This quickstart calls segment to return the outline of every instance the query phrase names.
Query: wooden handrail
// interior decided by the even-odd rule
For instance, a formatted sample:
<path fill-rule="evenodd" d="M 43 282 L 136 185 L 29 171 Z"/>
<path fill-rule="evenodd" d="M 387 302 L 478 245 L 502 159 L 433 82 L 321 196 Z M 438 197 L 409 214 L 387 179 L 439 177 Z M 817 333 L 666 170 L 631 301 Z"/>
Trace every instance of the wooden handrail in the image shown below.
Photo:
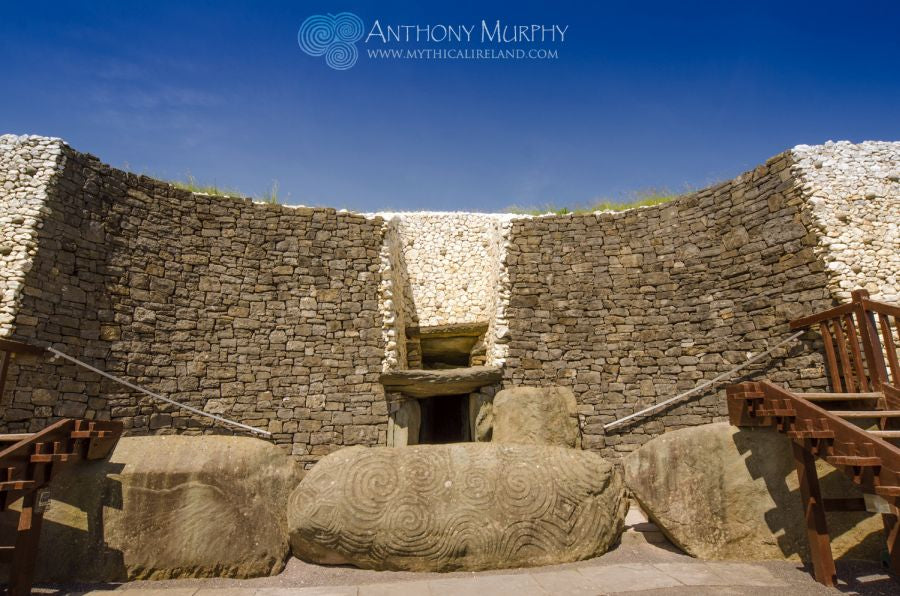
<path fill-rule="evenodd" d="M 900 383 L 900 360 L 894 336 L 900 325 L 900 306 L 873 301 L 866 290 L 862 289 L 851 292 L 851 302 L 825 311 L 790 321 L 790 329 L 804 329 L 817 324 L 824 343 L 826 369 L 832 390 L 836 392 L 877 391 L 884 382 Z"/>
<path fill-rule="evenodd" d="M 895 317 L 900 317 L 900 306 L 871 300 L 867 298 L 861 300 L 864 310 Z"/>
<path fill-rule="evenodd" d="M 766 381 L 741 383 L 727 387 L 729 417 L 732 425 L 755 427 L 773 426 L 791 439 L 807 530 L 814 575 L 821 584 L 834 585 L 836 578 L 825 514 L 827 504 L 822 496 L 813 458 L 818 457 L 842 469 L 863 492 L 880 496 L 886 500 L 891 513 L 884 514 L 885 532 L 891 567 L 894 572 L 900 571 L 900 531 L 897 506 L 900 502 L 900 448 L 888 441 L 897 439 L 898 430 L 882 428 L 875 432 L 858 426 L 847 420 L 858 412 L 828 410 L 806 399 L 802 393 L 795 393 Z M 900 390 L 890 384 L 882 383 L 883 398 L 879 404 L 880 413 L 888 415 L 900 405 Z M 861 414 L 879 414 L 868 409 Z"/>
<path fill-rule="evenodd" d="M 854 303 L 848 303 L 825 311 L 790 321 L 789 324 L 791 330 L 806 328 L 823 321 L 828 321 L 849 313 L 854 312 Z"/>
<path fill-rule="evenodd" d="M 825 515 L 826 509 L 817 478 L 814 458 L 819 457 L 841 468 L 863 491 L 887 499 L 890 513 L 883 515 L 891 568 L 900 573 L 900 449 L 890 441 L 900 439 L 897 422 L 900 411 L 900 363 L 895 336 L 900 329 L 900 307 L 871 300 L 866 289 L 851 292 L 852 302 L 792 321 L 789 328 L 796 330 L 817 326 L 823 341 L 825 366 L 832 393 L 795 393 L 765 381 L 741 383 L 727 388 L 729 416 L 732 424 L 738 426 L 774 426 L 791 439 L 805 515 L 814 575 L 824 585 L 834 585 L 836 579 Z M 865 418 L 879 419 L 877 430 L 861 428 L 850 421 Z M 841 404 L 837 410 L 829 410 L 814 401 Z M 865 402 L 855 408 L 853 399 Z"/>
<path fill-rule="evenodd" d="M 46 349 L 21 342 L 5 339 L 0 339 L 0 351 L 19 354 L 28 354 L 37 355 L 44 354 Z"/>

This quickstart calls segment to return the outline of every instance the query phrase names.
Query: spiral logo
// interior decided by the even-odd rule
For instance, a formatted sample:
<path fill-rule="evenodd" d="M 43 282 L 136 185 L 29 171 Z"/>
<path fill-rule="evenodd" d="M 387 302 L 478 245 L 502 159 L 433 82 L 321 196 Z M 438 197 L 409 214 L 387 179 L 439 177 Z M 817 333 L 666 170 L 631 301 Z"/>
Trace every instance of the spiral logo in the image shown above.
<path fill-rule="evenodd" d="M 318 57 L 324 56 L 327 65 L 336 70 L 345 70 L 351 68 L 356 62 L 358 58 L 358 52 L 355 43 L 361 39 L 364 33 L 364 25 L 362 19 L 353 13 L 342 12 L 337 14 L 315 15 L 310 16 L 303 21 L 298 32 L 298 43 L 301 49 L 310 56 Z"/>

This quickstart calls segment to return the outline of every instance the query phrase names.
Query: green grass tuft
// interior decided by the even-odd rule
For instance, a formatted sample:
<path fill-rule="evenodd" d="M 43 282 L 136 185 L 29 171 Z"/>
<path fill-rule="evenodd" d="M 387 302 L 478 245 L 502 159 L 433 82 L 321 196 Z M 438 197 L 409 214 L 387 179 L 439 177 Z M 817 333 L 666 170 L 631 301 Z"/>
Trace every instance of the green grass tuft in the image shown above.
<path fill-rule="evenodd" d="M 195 193 L 203 193 L 212 196 L 241 198 L 242 194 L 238 191 L 231 189 L 221 188 L 215 184 L 210 185 L 199 183 L 195 177 L 188 173 L 184 181 L 167 181 L 177 188 Z"/>
<path fill-rule="evenodd" d="M 584 205 L 578 205 L 570 207 L 547 204 L 542 206 L 521 207 L 513 205 L 505 210 L 510 213 L 528 215 L 542 215 L 550 213 L 555 215 L 578 214 L 588 214 L 597 211 L 622 211 L 634 208 L 663 204 L 682 196 L 683 193 L 674 193 L 667 190 L 651 189 L 653 190 L 638 191 L 634 192 L 631 199 L 623 201 L 617 201 L 603 200 Z"/>
<path fill-rule="evenodd" d="M 175 180 L 165 181 L 177 188 L 194 193 L 201 193 L 216 197 L 235 198 L 243 198 L 246 196 L 239 191 L 234 189 L 220 187 L 216 184 L 200 184 L 193 175 L 187 174 L 184 180 Z M 265 202 L 271 204 L 279 204 L 279 187 L 277 181 L 273 181 L 272 185 L 269 190 L 259 197 L 251 197 L 255 200 Z"/>
<path fill-rule="evenodd" d="M 264 202 L 271 204 L 279 204 L 279 197 L 278 192 L 279 188 L 277 180 L 274 180 L 270 189 L 258 199 Z"/>

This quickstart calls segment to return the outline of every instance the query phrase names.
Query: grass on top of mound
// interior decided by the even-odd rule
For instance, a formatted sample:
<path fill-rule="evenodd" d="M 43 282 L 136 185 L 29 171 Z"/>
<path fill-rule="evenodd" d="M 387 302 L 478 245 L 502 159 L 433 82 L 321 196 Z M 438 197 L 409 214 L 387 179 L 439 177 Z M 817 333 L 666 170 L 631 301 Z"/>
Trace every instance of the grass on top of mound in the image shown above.
<path fill-rule="evenodd" d="M 510 213 L 528 215 L 538 215 L 553 214 L 557 215 L 576 214 L 587 214 L 599 211 L 622 211 L 634 208 L 664 204 L 681 196 L 685 193 L 676 193 L 666 190 L 634 191 L 630 200 L 618 201 L 602 200 L 583 205 L 567 206 L 559 206 L 552 204 L 546 204 L 542 206 L 519 207 L 514 205 L 505 210 Z"/>
<path fill-rule="evenodd" d="M 227 188 L 222 188 L 214 184 L 211 185 L 199 183 L 195 177 L 187 173 L 185 180 L 175 180 L 166 182 L 180 189 L 195 193 L 202 193 L 207 195 L 220 197 L 243 198 L 245 195 L 236 190 Z M 272 204 L 279 204 L 278 186 L 278 182 L 275 180 L 269 190 L 259 197 L 252 197 L 256 200 Z"/>

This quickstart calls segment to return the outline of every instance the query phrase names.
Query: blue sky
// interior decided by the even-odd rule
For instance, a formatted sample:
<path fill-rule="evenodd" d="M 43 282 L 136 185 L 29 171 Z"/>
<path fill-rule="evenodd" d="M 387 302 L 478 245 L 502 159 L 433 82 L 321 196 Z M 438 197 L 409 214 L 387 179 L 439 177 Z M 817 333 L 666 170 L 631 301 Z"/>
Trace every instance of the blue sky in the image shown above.
<path fill-rule="evenodd" d="M 57 136 L 115 166 L 164 178 L 196 177 L 200 181 L 261 195 L 277 180 L 282 201 L 355 209 L 499 210 L 512 205 L 577 205 L 599 198 L 621 199 L 640 189 L 699 187 L 735 176 L 794 144 L 839 140 L 900 140 L 900 2 L 815 2 L 461 2 L 433 3 L 407 2 L 155 2 L 5 2 L 0 5 L 0 47 L 4 79 L 0 95 L 0 131 Z M 392 60 L 368 58 L 366 51 L 382 44 L 357 42 L 360 56 L 354 67 L 339 72 L 297 46 L 298 27 L 308 15 L 343 12 L 359 14 L 367 32 L 377 18 L 382 25 L 475 24 L 479 23 L 568 25 L 564 42 L 507 46 L 558 49 L 558 58 L 542 60 Z M 464 45 L 426 42 L 391 46 L 423 49 Z"/>

